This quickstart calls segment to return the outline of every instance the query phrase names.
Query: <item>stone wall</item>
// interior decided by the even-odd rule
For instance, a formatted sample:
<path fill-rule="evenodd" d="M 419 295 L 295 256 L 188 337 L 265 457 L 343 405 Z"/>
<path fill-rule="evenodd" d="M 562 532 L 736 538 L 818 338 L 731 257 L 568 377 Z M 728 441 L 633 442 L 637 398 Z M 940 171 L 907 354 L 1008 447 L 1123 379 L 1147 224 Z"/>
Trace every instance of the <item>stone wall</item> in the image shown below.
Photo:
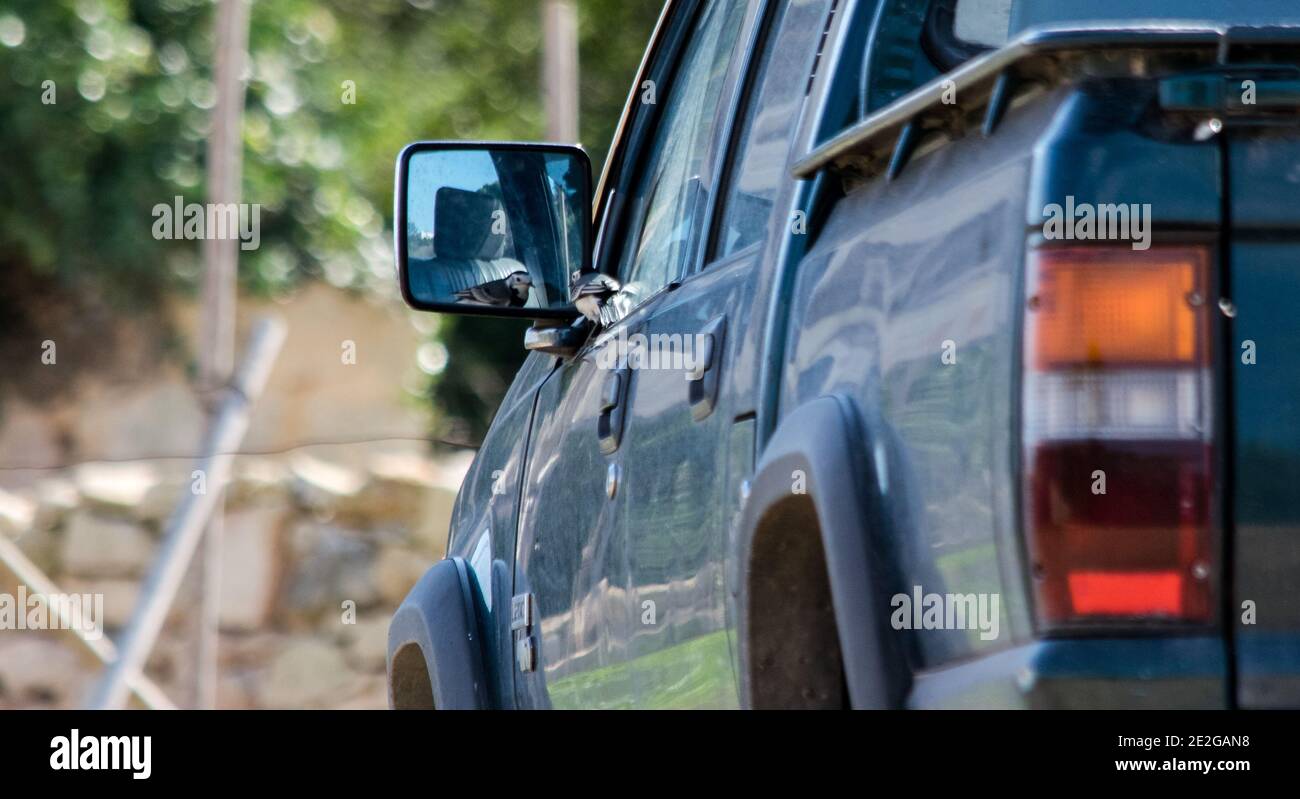
<path fill-rule="evenodd" d="M 417 377 L 416 353 L 422 339 L 410 316 L 392 299 L 358 299 L 324 286 L 313 286 L 286 303 L 243 304 L 240 329 L 268 309 L 286 318 L 289 334 L 240 452 L 259 453 L 237 456 L 225 506 L 222 565 L 219 708 L 385 707 L 384 658 L 388 620 L 401 599 L 427 567 L 442 556 L 451 507 L 470 454 L 434 460 L 422 438 L 428 416 L 410 389 Z M 0 530 L 66 592 L 103 594 L 105 633 L 113 640 L 131 617 L 143 578 L 153 561 L 167 517 L 192 488 L 191 463 L 204 419 L 182 363 L 161 361 L 145 373 L 94 375 L 82 379 L 68 399 L 45 405 L 0 396 Z M 0 708 L 79 707 L 102 667 L 65 632 L 0 629 Z M 181 707 L 193 704 L 196 597 L 191 573 L 149 662 L 148 673 Z M 196 314 L 188 305 L 173 310 L 178 328 L 192 340 Z M 0 592 L 17 593 L 14 583 L 0 567 Z M 126 329 L 115 340 L 148 333 Z M 340 357 L 350 346 L 355 359 Z"/>
<path fill-rule="evenodd" d="M 385 707 L 384 666 L 387 623 L 408 589 L 443 552 L 452 504 L 466 461 L 462 458 L 439 464 L 416 454 L 373 452 L 364 468 L 345 466 L 302 452 L 283 458 L 238 458 L 227 500 L 222 538 L 220 708 Z M 103 594 L 105 634 L 113 640 L 132 616 L 142 578 L 152 564 L 167 515 L 189 486 L 167 481 L 163 470 L 147 463 L 87 465 L 14 491 L 0 491 L 0 533 L 9 537 L 66 593 Z M 0 630 L 0 707 L 78 707 L 99 668 L 65 632 Z M 150 663 L 149 674 L 178 704 L 187 705 L 193 692 L 193 623 L 197 605 L 192 590 L 181 593 Z M 0 580 L 0 590 L 16 596 L 14 581 Z"/>

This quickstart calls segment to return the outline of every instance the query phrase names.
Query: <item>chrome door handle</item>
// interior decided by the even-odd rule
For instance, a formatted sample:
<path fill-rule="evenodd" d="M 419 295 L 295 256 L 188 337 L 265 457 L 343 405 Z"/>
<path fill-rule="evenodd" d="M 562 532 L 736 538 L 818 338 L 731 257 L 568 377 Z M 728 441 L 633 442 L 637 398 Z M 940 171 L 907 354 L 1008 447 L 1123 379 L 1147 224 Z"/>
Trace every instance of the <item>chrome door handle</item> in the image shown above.
<path fill-rule="evenodd" d="M 626 406 L 626 397 L 631 372 L 625 367 L 608 373 L 602 386 L 597 423 L 597 432 L 602 453 L 608 455 L 616 451 L 620 445 Z"/>
<path fill-rule="evenodd" d="M 719 362 L 724 351 L 726 324 L 725 315 L 710 321 L 697 337 L 698 346 L 695 355 L 695 361 L 687 372 L 689 402 L 693 419 L 697 421 L 704 419 L 712 413 L 715 407 L 718 393 L 721 369 Z"/>

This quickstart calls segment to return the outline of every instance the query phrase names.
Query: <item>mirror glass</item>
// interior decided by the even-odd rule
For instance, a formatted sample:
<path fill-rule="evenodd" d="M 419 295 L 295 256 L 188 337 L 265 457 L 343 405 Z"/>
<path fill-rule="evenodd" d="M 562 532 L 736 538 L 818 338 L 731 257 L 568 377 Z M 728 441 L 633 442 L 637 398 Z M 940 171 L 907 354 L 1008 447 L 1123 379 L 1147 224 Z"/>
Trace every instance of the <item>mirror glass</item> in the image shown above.
<path fill-rule="evenodd" d="M 568 308 L 569 275 L 582 269 L 587 248 L 590 180 L 587 158 L 578 148 L 535 145 L 431 146 L 408 153 L 401 210 L 405 225 L 405 267 L 402 271 L 407 297 L 417 306 L 439 305 L 439 310 L 528 315 L 528 311 Z"/>

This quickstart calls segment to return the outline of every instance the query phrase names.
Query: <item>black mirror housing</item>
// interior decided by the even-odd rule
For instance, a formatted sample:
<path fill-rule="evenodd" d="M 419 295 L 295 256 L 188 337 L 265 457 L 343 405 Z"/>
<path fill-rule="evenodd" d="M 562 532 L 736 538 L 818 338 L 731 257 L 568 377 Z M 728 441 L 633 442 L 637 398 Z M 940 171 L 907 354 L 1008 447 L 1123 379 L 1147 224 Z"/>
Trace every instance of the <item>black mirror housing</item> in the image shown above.
<path fill-rule="evenodd" d="M 412 308 L 433 312 L 539 319 L 571 319 L 578 315 L 569 298 L 570 275 L 590 270 L 592 257 L 591 168 L 587 153 L 577 146 L 533 143 L 424 141 L 408 145 L 399 154 L 396 165 L 394 242 L 398 277 L 403 300 Z"/>

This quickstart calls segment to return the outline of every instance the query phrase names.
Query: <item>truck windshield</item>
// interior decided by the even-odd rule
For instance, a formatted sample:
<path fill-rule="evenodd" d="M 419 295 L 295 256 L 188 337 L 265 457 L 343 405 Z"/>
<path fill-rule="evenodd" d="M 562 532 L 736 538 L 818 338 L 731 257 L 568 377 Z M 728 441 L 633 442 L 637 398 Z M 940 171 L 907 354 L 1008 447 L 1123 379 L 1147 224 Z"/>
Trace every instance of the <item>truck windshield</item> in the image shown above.
<path fill-rule="evenodd" d="M 1092 25 L 1108 23 L 1168 22 L 1172 21 L 1237 26 L 1254 26 L 1300 24 L 1300 0 L 957 0 L 953 30 L 956 38 L 971 45 L 999 47 L 1028 27 L 1049 24 L 1069 24 Z"/>

